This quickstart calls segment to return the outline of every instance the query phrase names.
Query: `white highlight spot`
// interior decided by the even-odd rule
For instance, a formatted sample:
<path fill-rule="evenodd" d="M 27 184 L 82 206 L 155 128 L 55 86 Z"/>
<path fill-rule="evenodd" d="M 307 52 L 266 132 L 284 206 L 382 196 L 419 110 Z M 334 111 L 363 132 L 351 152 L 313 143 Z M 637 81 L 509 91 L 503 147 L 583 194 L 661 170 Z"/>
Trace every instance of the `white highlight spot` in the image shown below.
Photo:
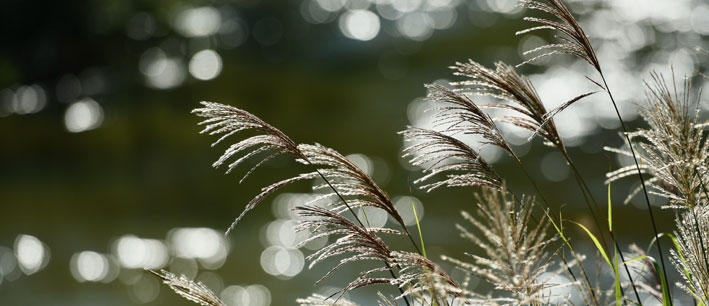
<path fill-rule="evenodd" d="M 412 196 L 401 196 L 394 198 L 394 204 L 396 209 L 401 216 L 406 226 L 416 225 L 416 216 L 419 222 L 423 219 L 424 213 L 424 208 L 422 202 L 418 199 Z M 413 207 L 417 208 L 416 209 L 416 215 L 414 215 Z"/>
<path fill-rule="evenodd" d="M 222 60 L 218 53 L 212 50 L 208 49 L 200 51 L 193 55 L 189 63 L 189 71 L 192 76 L 200 80 L 209 80 L 213 79 L 219 75 L 222 69 Z"/>
<path fill-rule="evenodd" d="M 388 215 L 383 209 L 375 207 L 367 206 L 359 209 L 358 214 L 358 218 L 368 227 L 374 228 L 378 228 L 383 227 L 386 223 Z"/>
<path fill-rule="evenodd" d="M 89 282 L 96 282 L 101 281 L 108 275 L 109 269 L 109 261 L 107 257 L 98 253 L 91 251 L 82 251 L 84 252 L 77 253 L 72 256 L 70 263 L 70 270 L 73 276 L 77 281 L 82 282 L 88 281 Z"/>
<path fill-rule="evenodd" d="M 220 292 L 220 296 L 226 305 L 231 306 L 247 305 L 262 306 L 271 305 L 271 294 L 267 287 L 257 284 L 254 285 L 251 285 L 245 288 L 241 286 L 233 285 L 229 286 Z"/>
<path fill-rule="evenodd" d="M 162 267 L 166 265 L 168 260 L 167 247 L 161 241 L 154 239 L 144 239 L 130 235 L 126 235 L 117 240 L 114 246 L 114 250 L 119 261 L 123 267 L 131 269 L 138 268 L 154 269 Z"/>
<path fill-rule="evenodd" d="M 175 26 L 178 31 L 185 36 L 190 37 L 198 37 L 211 35 L 216 33 L 219 29 L 221 22 L 221 17 L 218 10 L 212 7 L 200 7 L 198 8 L 193 8 L 182 11 L 177 17 L 175 21 Z"/>
<path fill-rule="evenodd" d="M 19 235 L 15 241 L 15 255 L 19 264 L 21 271 L 27 275 L 31 275 L 39 271 L 45 267 L 49 260 L 49 249 L 37 238 L 30 235 Z"/>
<path fill-rule="evenodd" d="M 103 120 L 103 111 L 100 105 L 94 100 L 90 98 L 85 98 L 70 105 L 68 109 L 66 110 L 64 118 L 65 127 L 69 132 L 76 133 L 94 129 L 100 126 Z"/>
<path fill-rule="evenodd" d="M 209 228 L 178 228 L 171 231 L 168 235 L 168 239 L 170 247 L 175 255 L 182 258 L 188 258 L 197 259 L 206 269 L 216 269 L 222 266 L 227 257 L 228 247 L 223 235 L 221 233 Z"/>
<path fill-rule="evenodd" d="M 351 10 L 341 15 L 339 19 L 339 26 L 341 31 L 346 37 L 357 40 L 368 41 L 374 38 L 378 35 L 380 28 L 380 21 L 378 16 L 372 12 L 367 10 Z"/>

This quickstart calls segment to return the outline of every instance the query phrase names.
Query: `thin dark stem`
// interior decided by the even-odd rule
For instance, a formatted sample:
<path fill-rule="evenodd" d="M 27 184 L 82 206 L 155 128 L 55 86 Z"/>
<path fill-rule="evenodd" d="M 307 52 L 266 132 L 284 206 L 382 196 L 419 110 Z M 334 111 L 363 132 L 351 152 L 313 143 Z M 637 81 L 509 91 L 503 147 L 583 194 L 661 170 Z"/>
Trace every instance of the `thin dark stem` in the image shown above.
<path fill-rule="evenodd" d="M 404 231 L 414 247 L 419 254 L 422 255 L 422 253 L 412 236 L 408 230 L 403 223 L 400 222 L 400 224 L 404 230 Z"/>
<path fill-rule="evenodd" d="M 588 210 L 591 211 L 594 222 L 599 231 L 605 248 L 608 248 L 606 242 L 606 238 L 604 233 L 603 228 L 597 217 L 598 212 L 594 208 L 598 208 L 599 205 L 595 199 L 590 192 L 584 180 L 579 171 L 570 157 L 567 153 L 563 152 L 563 156 L 574 173 L 574 177 L 584 197 L 585 203 Z M 590 202 L 594 202 L 594 207 L 591 206 Z"/>
<path fill-rule="evenodd" d="M 549 202 L 546 199 L 542 193 L 540 189 L 534 180 L 526 169 L 521 161 L 515 156 L 513 156 L 520 168 L 532 185 L 536 192 L 540 197 L 547 207 L 547 208 L 551 209 Z"/>
<path fill-rule="evenodd" d="M 664 257 L 660 241 L 656 223 L 650 202 L 644 178 L 643 177 L 636 154 L 631 141 L 628 135 L 628 131 L 623 120 L 616 103 L 610 90 L 604 75 L 599 66 L 597 68 L 603 82 L 606 91 L 611 101 L 624 133 L 623 133 L 631 152 L 641 184 L 649 216 L 651 221 L 655 239 L 657 242 L 657 247 L 659 254 L 663 274 L 665 279 L 669 282 L 664 261 Z M 672 301 L 671 297 L 670 288 L 668 288 L 667 292 L 670 305 L 672 305 Z"/>
<path fill-rule="evenodd" d="M 623 253 L 613 231 L 609 229 L 609 234 L 617 250 L 623 264 L 625 270 L 627 274 L 632 287 L 636 298 L 639 304 L 642 305 L 642 301 L 639 296 L 639 292 L 638 291 L 627 264 L 625 261 Z M 596 208 L 599 205 L 593 196 L 587 184 L 580 173 L 578 169 L 568 155 L 565 156 L 577 179 L 577 182 L 582 189 L 583 192 L 588 194 L 588 196 L 593 202 Z M 603 233 L 603 229 L 599 228 L 599 232 Z M 603 238 L 604 244 L 605 246 L 605 238 Z M 621 294 L 623 290 L 621 286 Z"/>

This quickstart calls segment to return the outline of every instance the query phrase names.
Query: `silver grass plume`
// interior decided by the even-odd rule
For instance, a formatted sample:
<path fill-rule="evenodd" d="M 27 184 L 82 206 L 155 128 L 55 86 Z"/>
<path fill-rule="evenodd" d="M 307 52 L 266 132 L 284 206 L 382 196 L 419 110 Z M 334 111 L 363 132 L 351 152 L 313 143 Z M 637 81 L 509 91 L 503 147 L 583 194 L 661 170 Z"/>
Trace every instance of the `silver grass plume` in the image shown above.
<path fill-rule="evenodd" d="M 672 263 L 675 267 L 682 277 L 682 282 L 677 284 L 682 289 L 704 304 L 709 303 L 709 263 L 706 244 L 709 240 L 709 210 L 704 206 L 689 209 L 679 215 L 676 220 L 676 228 L 675 235 L 677 243 L 676 248 L 670 250 Z"/>
<path fill-rule="evenodd" d="M 300 298 L 296 299 L 296 303 L 301 306 L 357 306 L 359 305 L 346 299 L 342 298 L 335 300 L 319 294 L 313 294 L 306 298 Z"/>
<path fill-rule="evenodd" d="M 209 102 L 202 102 L 203 108 L 196 109 L 192 112 L 207 119 L 199 123 L 206 126 L 201 133 L 221 136 L 213 145 L 217 144 L 240 131 L 255 130 L 263 133 L 240 141 L 230 146 L 212 166 L 218 167 L 234 159 L 228 166 L 228 172 L 250 158 L 263 154 L 258 163 L 248 171 L 241 181 L 261 165 L 276 156 L 283 154 L 292 155 L 299 163 L 316 167 L 316 171 L 303 173 L 267 186 L 247 204 L 243 212 L 236 218 L 227 231 L 228 234 L 244 216 L 267 196 L 282 187 L 298 181 L 322 177 L 327 183 L 314 188 L 317 190 L 330 188 L 331 192 L 323 196 L 325 198 L 340 197 L 336 211 L 341 212 L 346 209 L 350 210 L 354 207 L 373 206 L 384 210 L 403 226 L 403 219 L 394 207 L 393 203 L 383 190 L 377 186 L 369 176 L 335 150 L 319 145 L 297 144 L 284 133 L 249 112 L 231 106 Z M 237 154 L 243 154 L 236 159 Z"/>
<path fill-rule="evenodd" d="M 469 135 L 476 135 L 481 136 L 484 140 L 483 144 L 488 144 L 496 146 L 508 152 L 516 159 L 518 159 L 507 142 L 505 140 L 491 117 L 487 114 L 469 98 L 463 94 L 458 93 L 450 89 L 440 85 L 427 85 L 429 92 L 427 98 L 434 105 L 433 109 L 436 113 L 434 115 L 434 124 L 438 127 L 445 127 L 447 131 Z"/>
<path fill-rule="evenodd" d="M 305 244 L 312 240 L 322 237 L 338 237 L 334 242 L 325 246 L 306 258 L 310 261 L 309 268 L 313 267 L 319 263 L 332 258 L 339 258 L 338 263 L 334 266 L 320 279 L 315 283 L 320 283 L 345 265 L 357 262 L 378 262 L 383 263 L 385 267 L 379 266 L 363 271 L 342 290 L 344 292 L 374 284 L 389 284 L 406 290 L 399 298 L 410 295 L 413 291 L 407 291 L 411 288 L 423 288 L 418 280 L 429 271 L 435 274 L 438 278 L 446 280 L 449 288 L 456 287 L 455 282 L 441 269 L 430 261 L 415 253 L 401 252 L 392 251 L 388 246 L 377 234 L 384 234 L 401 235 L 402 233 L 396 230 L 385 228 L 365 228 L 335 212 L 324 208 L 313 206 L 300 206 L 295 208 L 301 219 L 296 228 L 297 231 L 310 231 L 313 235 L 300 244 Z M 393 276 L 392 267 L 399 268 L 401 274 L 397 277 Z M 388 270 L 392 277 L 380 275 Z"/>
<path fill-rule="evenodd" d="M 552 118 L 557 114 L 576 102 L 594 93 L 585 93 L 573 98 L 550 111 L 546 110 L 533 85 L 527 78 L 518 74 L 512 66 L 502 62 L 497 62 L 494 70 L 485 67 L 477 62 L 470 60 L 466 63 L 457 63 L 451 67 L 456 75 L 466 77 L 466 80 L 450 83 L 456 87 L 456 91 L 467 94 L 492 97 L 509 103 L 504 104 L 480 105 L 483 107 L 504 109 L 514 111 L 516 115 L 503 116 L 495 119 L 501 122 L 505 122 L 530 131 L 535 135 L 539 134 L 550 144 L 559 148 L 563 152 L 567 152 Z"/>
<path fill-rule="evenodd" d="M 650 192 L 665 198 L 670 202 L 664 207 L 690 209 L 706 202 L 707 167 L 709 166 L 709 146 L 704 131 L 707 124 L 700 121 L 698 101 L 692 104 L 690 96 L 692 91 L 690 81 L 685 79 L 680 92 L 674 78 L 671 85 L 659 74 L 653 73 L 646 85 L 647 104 L 642 107 L 640 113 L 649 128 L 640 128 L 628 134 L 641 162 L 640 167 L 642 173 L 652 175 L 646 182 L 650 188 Z M 632 165 L 607 173 L 608 182 L 612 182 L 631 175 L 637 175 L 636 166 Z M 630 151 L 605 147 L 606 150 L 625 156 L 632 156 Z M 626 202 L 642 190 L 639 186 L 628 195 Z"/>
<path fill-rule="evenodd" d="M 342 257 L 337 264 L 328 271 L 316 284 L 321 282 L 345 265 L 350 263 L 367 261 L 372 262 L 383 262 L 386 267 L 379 266 L 361 273 L 344 288 L 343 292 L 376 283 L 391 283 L 390 278 L 371 276 L 375 273 L 390 271 L 391 250 L 383 240 L 374 233 L 401 234 L 398 231 L 386 228 L 365 228 L 337 213 L 328 209 L 314 206 L 299 206 L 294 209 L 301 218 L 296 228 L 297 231 L 308 231 L 312 233 L 311 237 L 303 241 L 301 245 L 322 237 L 340 236 L 334 242 L 324 246 L 306 258 L 310 262 L 309 269 L 326 259 Z"/>
<path fill-rule="evenodd" d="M 247 138 L 229 146 L 213 165 L 215 168 L 229 162 L 227 174 L 248 159 L 261 154 L 267 154 L 241 178 L 240 183 L 257 168 L 269 160 L 279 155 L 289 154 L 299 158 L 304 156 L 298 148 L 297 144 L 282 132 L 249 112 L 232 106 L 209 102 L 200 102 L 204 107 L 195 109 L 191 112 L 198 116 L 208 118 L 198 123 L 205 126 L 201 133 L 212 135 L 221 135 L 212 145 L 212 147 L 241 131 L 252 130 L 260 132 L 260 134 Z M 267 196 L 284 186 L 297 181 L 315 178 L 317 173 L 311 172 L 281 181 L 263 188 L 259 194 L 249 201 L 244 210 L 229 227 L 226 233 L 230 232 L 244 216 Z M 239 158 L 234 157 L 241 153 Z"/>
<path fill-rule="evenodd" d="M 469 263 L 444 256 L 444 260 L 451 262 L 461 269 L 467 270 L 484 279 L 493 285 L 495 289 L 505 291 L 512 295 L 520 303 L 544 303 L 545 299 L 543 294 L 548 285 L 541 281 L 541 276 L 549 267 L 551 255 L 545 249 L 555 238 L 547 236 L 548 222 L 543 217 L 536 224 L 532 224 L 532 212 L 534 208 L 534 198 L 524 198 L 516 206 L 514 196 L 505 189 L 497 190 L 483 189 L 481 193 L 476 195 L 477 201 L 477 217 L 472 216 L 466 212 L 462 212 L 463 218 L 472 224 L 480 234 L 476 234 L 457 224 L 461 237 L 470 241 L 482 250 L 484 255 L 480 256 L 471 254 L 473 262 Z"/>
<path fill-rule="evenodd" d="M 177 275 L 164 270 L 157 271 L 153 270 L 148 270 L 151 272 L 161 278 L 164 284 L 168 285 L 174 292 L 186 299 L 197 304 L 205 306 L 226 306 L 212 291 L 200 282 L 193 281 L 187 278 L 183 275 Z"/>
<path fill-rule="evenodd" d="M 316 202 L 322 199 L 343 197 L 348 203 L 333 202 L 335 212 L 340 213 L 351 208 L 357 208 L 367 206 L 377 207 L 385 211 L 401 225 L 403 230 L 408 233 L 403 220 L 390 198 L 367 174 L 341 154 L 333 149 L 325 147 L 319 144 L 310 145 L 301 143 L 298 148 L 303 155 L 299 162 L 316 166 L 320 174 L 327 179 L 326 183 L 314 186 L 314 190 L 330 190 L 312 202 Z"/>
<path fill-rule="evenodd" d="M 397 279 L 392 279 L 392 284 L 396 285 L 406 290 L 399 298 L 406 296 L 412 297 L 414 301 L 418 300 L 424 306 L 424 301 L 428 300 L 437 305 L 448 305 L 462 293 L 460 287 L 448 274 L 432 261 L 417 253 L 395 251 L 391 253 L 393 265 L 400 268 L 400 275 Z"/>
<path fill-rule="evenodd" d="M 466 144 L 451 136 L 436 131 L 412 127 L 408 127 L 407 129 L 399 133 L 405 136 L 405 141 L 412 144 L 404 148 L 402 157 L 410 159 L 410 163 L 415 166 L 428 167 L 424 171 L 425 175 L 414 182 L 416 184 L 422 183 L 440 174 L 445 174 L 445 178 L 420 186 L 420 188 L 428 192 L 442 186 L 452 187 L 471 186 L 484 186 L 494 188 L 500 188 L 502 180 L 488 163 L 484 161 L 478 153 Z"/>
<path fill-rule="evenodd" d="M 523 7 L 549 14 L 556 18 L 538 17 L 523 17 L 525 21 L 535 22 L 539 25 L 516 32 L 516 36 L 539 30 L 551 30 L 560 33 L 557 37 L 562 42 L 549 44 L 530 50 L 525 51 L 523 55 L 532 54 L 538 54 L 517 66 L 522 65 L 536 60 L 540 58 L 556 54 L 571 54 L 587 62 L 600 72 L 600 66 L 599 62 L 587 36 L 578 22 L 561 0 L 521 0 L 520 3 Z"/>

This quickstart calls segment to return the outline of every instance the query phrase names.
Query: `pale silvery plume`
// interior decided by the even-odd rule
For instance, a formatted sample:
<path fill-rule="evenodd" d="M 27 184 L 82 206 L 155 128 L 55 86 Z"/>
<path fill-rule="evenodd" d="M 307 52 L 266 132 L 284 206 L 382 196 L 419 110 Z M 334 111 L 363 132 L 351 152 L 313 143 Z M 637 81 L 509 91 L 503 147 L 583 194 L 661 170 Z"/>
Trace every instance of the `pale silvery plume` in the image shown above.
<path fill-rule="evenodd" d="M 640 161 L 640 167 L 643 173 L 653 176 L 646 181 L 650 188 L 650 192 L 668 199 L 669 203 L 664 207 L 690 209 L 706 201 L 705 185 L 707 178 L 707 168 L 709 161 L 709 148 L 704 131 L 706 124 L 700 121 L 698 102 L 692 103 L 690 96 L 692 91 L 690 83 L 687 79 L 682 83 L 681 94 L 674 79 L 671 85 L 659 74 L 653 73 L 647 85 L 647 102 L 641 109 L 641 115 L 649 127 L 630 132 L 628 136 L 633 142 Z M 608 181 L 612 182 L 628 176 L 638 174 L 633 164 L 614 171 L 607 174 Z M 604 149 L 626 156 L 631 156 L 630 151 L 613 148 Z M 626 202 L 641 191 L 640 187 L 629 194 Z"/>
<path fill-rule="evenodd" d="M 330 148 L 325 147 L 319 144 L 310 145 L 301 143 L 298 148 L 303 155 L 298 161 L 304 164 L 317 166 L 319 175 L 326 179 L 325 183 L 312 187 L 316 190 L 324 190 L 326 193 L 317 198 L 312 202 L 317 202 L 324 199 L 329 199 L 333 210 L 339 214 L 352 208 L 368 206 L 380 208 L 386 212 L 401 225 L 403 231 L 408 235 L 408 231 L 401 216 L 395 207 L 393 202 L 387 194 L 362 170 L 340 153 Z"/>
<path fill-rule="evenodd" d="M 383 209 L 399 223 L 407 234 L 402 218 L 395 208 L 393 203 L 383 190 L 377 186 L 371 178 L 337 151 L 320 145 L 297 144 L 284 133 L 251 113 L 231 106 L 210 102 L 202 102 L 203 108 L 196 109 L 192 112 L 207 119 L 198 124 L 206 126 L 201 133 L 221 136 L 213 145 L 217 144 L 241 131 L 255 130 L 262 133 L 245 139 L 230 146 L 212 166 L 217 167 L 229 162 L 227 173 L 250 158 L 260 159 L 246 174 L 241 181 L 262 164 L 279 155 L 288 154 L 304 165 L 316 167 L 315 171 L 302 173 L 294 177 L 279 181 L 263 188 L 260 193 L 249 202 L 243 212 L 236 218 L 227 231 L 228 234 L 245 215 L 266 197 L 282 187 L 298 181 L 322 177 L 326 183 L 315 187 L 316 190 L 331 189 L 330 193 L 325 194 L 322 198 L 331 199 L 335 196 L 340 199 L 330 201 L 338 213 L 349 210 L 354 214 L 353 207 L 372 206 Z"/>
<path fill-rule="evenodd" d="M 677 285 L 698 300 L 705 303 L 709 302 L 709 263 L 706 243 L 709 242 L 709 215 L 706 206 L 697 206 L 699 207 L 689 209 L 679 215 L 676 220 L 677 229 L 675 233 L 677 244 L 677 249 L 670 249 L 672 265 L 673 264 L 682 277 L 683 282 Z"/>
<path fill-rule="evenodd" d="M 310 203 L 297 206 L 297 210 L 306 217 L 319 217 L 314 220 L 305 220 L 299 227 L 309 229 L 320 237 L 335 234 L 346 234 L 335 243 L 324 247 L 309 257 L 314 264 L 322 260 L 346 253 L 353 255 L 348 259 L 368 260 L 377 254 L 379 260 L 384 262 L 385 267 L 380 267 L 365 272 L 347 286 L 344 291 L 375 283 L 390 282 L 392 279 L 368 277 L 376 272 L 389 271 L 393 278 L 397 278 L 388 260 L 390 251 L 387 246 L 376 234 L 383 233 L 398 233 L 398 231 L 387 229 L 368 229 L 352 209 L 367 206 L 377 207 L 385 211 L 401 225 L 403 231 L 417 248 L 401 217 L 388 195 L 364 172 L 337 151 L 320 145 L 297 144 L 282 132 L 254 115 L 235 107 L 209 102 L 203 102 L 204 107 L 192 111 L 199 116 L 209 118 L 199 123 L 206 126 L 202 133 L 223 135 L 217 143 L 241 131 L 252 129 L 263 133 L 240 141 L 228 148 L 215 164 L 215 168 L 239 154 L 243 155 L 229 165 L 230 171 L 247 159 L 268 152 L 249 172 L 274 156 L 285 154 L 292 156 L 298 162 L 315 169 L 264 187 L 261 192 L 248 203 L 245 210 L 232 224 L 226 234 L 235 226 L 244 215 L 267 196 L 282 187 L 297 181 L 321 178 L 325 183 L 313 187 L 315 191 L 326 191 Z M 350 211 L 356 222 L 350 221 L 341 214 Z M 346 261 L 334 267 L 325 277 L 341 267 Z M 323 208 L 308 205 L 325 201 Z M 327 230 L 328 226 L 337 228 L 335 232 Z"/>
<path fill-rule="evenodd" d="M 217 161 L 213 163 L 214 168 L 229 162 L 227 174 L 248 159 L 263 154 L 269 154 L 264 157 L 242 177 L 241 182 L 258 167 L 269 160 L 279 155 L 288 154 L 298 157 L 304 156 L 295 142 L 282 132 L 251 113 L 232 106 L 209 102 L 202 102 L 203 107 L 191 111 L 198 116 L 208 118 L 198 123 L 206 127 L 200 132 L 212 135 L 222 135 L 219 139 L 211 145 L 214 146 L 236 133 L 248 130 L 254 130 L 261 133 L 247 138 L 229 146 Z M 243 217 L 267 196 L 282 187 L 296 181 L 315 178 L 318 173 L 310 172 L 279 182 L 263 188 L 259 194 L 249 201 L 244 210 L 233 222 L 227 230 L 227 235 Z M 242 156 L 235 158 L 238 154 L 242 154 Z M 232 158 L 236 160 L 230 162 Z"/>
<path fill-rule="evenodd" d="M 306 298 L 300 298 L 296 299 L 296 303 L 301 306 L 357 306 L 359 305 L 346 299 L 342 298 L 335 300 L 319 294 L 313 294 Z"/>
<path fill-rule="evenodd" d="M 531 50 L 525 51 L 524 55 L 537 53 L 538 55 L 520 64 L 521 65 L 549 55 L 566 53 L 571 54 L 587 62 L 600 72 L 600 66 L 594 50 L 591 45 L 587 36 L 575 18 L 561 0 L 520 0 L 521 5 L 526 8 L 543 12 L 554 16 L 558 20 L 553 20 L 549 18 L 529 17 L 523 17 L 524 20 L 539 24 L 540 25 L 516 32 L 516 36 L 539 30 L 552 30 L 562 34 L 556 37 L 562 41 L 559 43 L 548 44 Z M 602 87 L 599 83 L 593 82 Z"/>
<path fill-rule="evenodd" d="M 479 106 L 512 110 L 515 114 L 495 118 L 496 121 L 505 122 L 540 135 L 551 145 L 555 146 L 566 155 L 566 149 L 552 118 L 557 114 L 576 102 L 594 93 L 584 93 L 564 103 L 551 111 L 547 111 L 543 103 L 539 97 L 532 83 L 525 77 L 518 74 L 512 66 L 501 62 L 495 63 L 495 70 L 489 69 L 476 62 L 470 60 L 466 63 L 456 63 L 452 68 L 455 75 L 462 76 L 467 79 L 450 84 L 456 86 L 455 90 L 461 93 L 480 96 L 487 96 L 501 100 L 509 104 L 503 103 Z"/>
<path fill-rule="evenodd" d="M 400 276 L 392 281 L 392 283 L 406 290 L 399 298 L 405 296 L 409 296 L 413 299 L 414 304 L 418 303 L 425 305 L 426 301 L 438 305 L 450 305 L 462 292 L 460 286 L 443 270 L 435 263 L 421 255 L 416 253 L 396 251 L 391 253 L 392 263 L 400 269 Z"/>
<path fill-rule="evenodd" d="M 482 250 L 484 254 L 480 256 L 470 254 L 474 262 L 470 263 L 447 257 L 443 258 L 455 264 L 461 269 L 468 270 L 492 284 L 496 289 L 508 292 L 518 303 L 544 303 L 548 297 L 543 296 L 548 285 L 541 280 L 542 273 L 546 272 L 550 262 L 550 255 L 545 248 L 555 239 L 547 235 L 548 222 L 543 218 L 536 224 L 532 224 L 532 214 L 534 202 L 533 198 L 523 198 L 517 206 L 514 197 L 505 189 L 499 190 L 483 189 L 482 193 L 477 195 L 477 217 L 472 216 L 466 212 L 462 212 L 462 216 L 481 234 L 475 234 L 461 225 L 457 225 L 462 238 L 470 241 Z"/>
<path fill-rule="evenodd" d="M 427 85 L 429 92 L 426 100 L 433 105 L 432 110 L 436 111 L 433 117 L 433 122 L 436 127 L 443 127 L 447 131 L 458 134 L 482 136 L 483 140 L 482 144 L 489 144 L 500 148 L 508 152 L 516 159 L 518 159 L 504 138 L 491 117 L 487 114 L 469 98 L 465 95 L 440 85 Z"/>
<path fill-rule="evenodd" d="M 164 284 L 168 285 L 174 292 L 186 299 L 197 304 L 205 306 L 226 306 L 211 290 L 201 283 L 193 281 L 182 275 L 177 275 L 164 270 L 157 271 L 151 270 L 150 271 L 162 279 Z"/>
<path fill-rule="evenodd" d="M 397 231 L 385 228 L 365 228 L 330 210 L 314 206 L 299 206 L 294 209 L 301 218 L 296 228 L 297 231 L 310 231 L 313 235 L 301 243 L 304 244 L 321 237 L 338 237 L 334 242 L 326 245 L 307 257 L 310 262 L 309 269 L 317 264 L 328 259 L 342 257 L 336 265 L 319 280 L 315 284 L 324 280 L 346 264 L 365 261 L 371 261 L 384 263 L 384 267 L 380 266 L 365 271 L 361 273 L 342 290 L 347 291 L 371 284 L 382 283 L 391 283 L 391 278 L 372 276 L 379 272 L 390 270 L 391 250 L 385 242 L 374 233 L 401 234 Z"/>
<path fill-rule="evenodd" d="M 328 259 L 339 258 L 339 262 L 316 283 L 323 281 L 345 265 L 357 262 L 372 262 L 384 264 L 363 271 L 342 290 L 343 292 L 374 284 L 389 284 L 403 289 L 400 299 L 415 293 L 414 289 L 429 288 L 419 282 L 420 278 L 429 271 L 433 272 L 436 276 L 447 281 L 452 286 L 457 285 L 445 272 L 432 262 L 415 253 L 392 251 L 389 247 L 377 234 L 387 234 L 400 235 L 401 232 L 386 228 L 365 228 L 330 210 L 314 206 L 300 206 L 295 208 L 296 211 L 302 219 L 295 230 L 312 232 L 312 236 L 300 244 L 304 244 L 321 237 L 337 237 L 335 241 L 318 250 L 306 258 L 311 262 L 309 268 Z M 378 275 L 386 271 L 390 272 L 391 278 Z M 395 277 L 393 268 L 399 268 L 400 275 Z"/>
<path fill-rule="evenodd" d="M 412 165 L 426 168 L 423 172 L 427 174 L 413 182 L 418 185 L 440 174 L 445 174 L 445 178 L 420 186 L 420 188 L 428 192 L 440 187 L 483 186 L 494 188 L 500 188 L 502 180 L 488 163 L 484 161 L 478 153 L 469 146 L 456 138 L 436 131 L 412 127 L 408 128 L 400 133 L 410 145 L 404 148 L 402 157 L 409 158 Z"/>

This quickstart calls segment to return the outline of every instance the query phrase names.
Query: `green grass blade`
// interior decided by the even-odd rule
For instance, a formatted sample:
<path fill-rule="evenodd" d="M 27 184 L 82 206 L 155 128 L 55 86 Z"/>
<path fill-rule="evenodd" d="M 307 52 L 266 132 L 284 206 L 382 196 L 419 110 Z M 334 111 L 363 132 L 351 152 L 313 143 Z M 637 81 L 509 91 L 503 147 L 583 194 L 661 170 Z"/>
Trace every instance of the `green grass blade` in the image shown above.
<path fill-rule="evenodd" d="M 614 266 L 606 252 L 597 238 L 583 225 L 579 223 L 571 221 L 572 222 L 576 224 L 580 227 L 586 232 L 593 242 L 605 260 L 611 268 L 615 270 Z"/>
<path fill-rule="evenodd" d="M 548 211 L 545 211 L 545 213 L 547 217 L 548 218 L 555 229 L 567 246 L 573 251 L 573 249 L 570 243 L 563 233 L 563 222 L 560 222 L 561 228 L 556 224 L 551 216 L 550 216 Z"/>
<path fill-rule="evenodd" d="M 615 266 L 614 270 L 615 278 L 615 290 L 616 306 L 620 306 L 622 305 L 623 297 L 621 286 L 619 271 L 618 266 L 618 253 L 617 249 L 614 248 L 614 260 Z"/>
<path fill-rule="evenodd" d="M 414 201 L 412 201 L 412 208 L 416 222 L 417 227 L 420 239 L 420 241 L 422 249 L 423 256 L 427 259 L 427 255 L 424 242 L 422 235 L 422 232 L 420 226 L 419 219 L 417 215 L 416 209 Z"/>
<path fill-rule="evenodd" d="M 609 181 L 608 188 L 608 223 L 609 231 L 612 232 L 612 210 L 611 191 L 611 184 Z"/>
<path fill-rule="evenodd" d="M 653 260 L 653 265 L 656 271 L 656 273 L 659 277 L 661 282 L 662 294 L 662 302 L 663 306 L 671 305 L 671 302 L 669 296 L 669 288 L 666 280 L 661 272 L 661 268 L 657 262 Z"/>
<path fill-rule="evenodd" d="M 630 259 L 623 262 L 623 264 L 626 264 L 634 261 L 644 259 L 649 257 L 645 255 L 640 255 L 642 256 L 638 256 Z"/>

